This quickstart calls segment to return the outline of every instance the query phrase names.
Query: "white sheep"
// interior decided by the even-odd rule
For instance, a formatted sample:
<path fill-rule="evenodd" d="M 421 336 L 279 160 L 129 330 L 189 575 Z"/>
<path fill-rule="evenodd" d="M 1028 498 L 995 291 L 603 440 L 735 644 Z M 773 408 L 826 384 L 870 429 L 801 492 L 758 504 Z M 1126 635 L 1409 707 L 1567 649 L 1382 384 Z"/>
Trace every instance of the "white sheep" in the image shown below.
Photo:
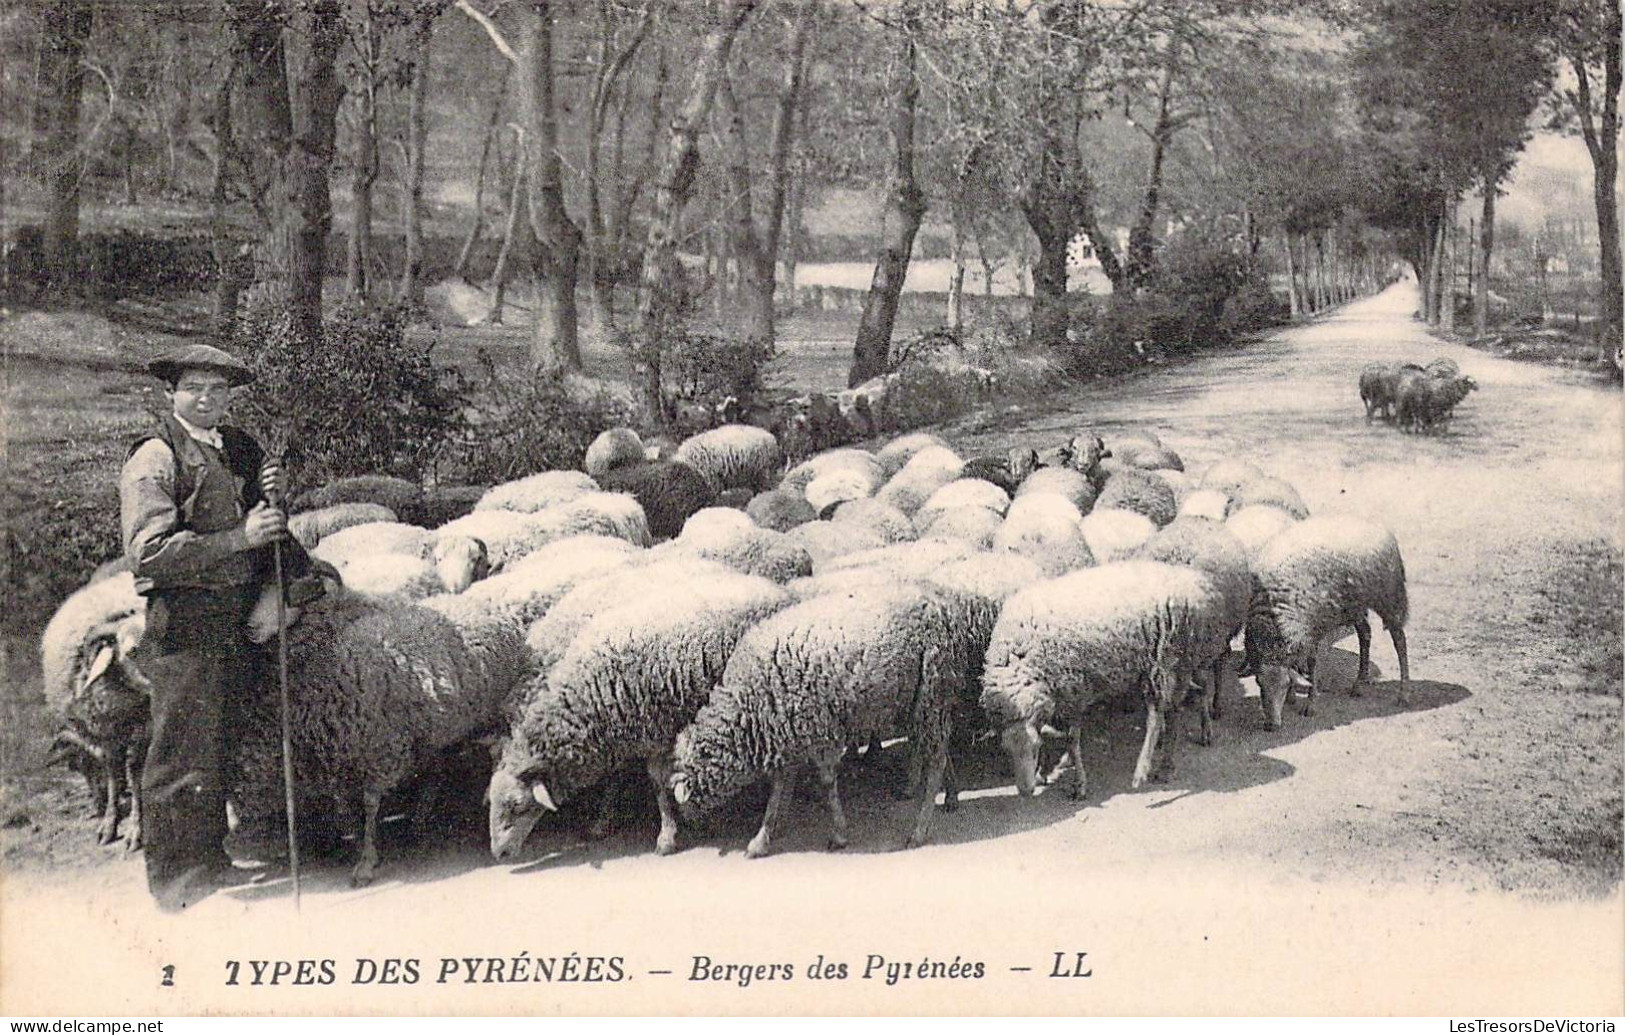
<path fill-rule="evenodd" d="M 311 552 L 312 557 L 332 564 L 357 591 L 388 595 L 405 590 L 410 597 L 440 592 L 460 592 L 489 573 L 490 562 L 486 544 L 475 536 L 433 531 L 397 522 L 377 522 L 351 526 L 325 537 Z M 420 570 L 425 563 L 432 566 L 437 584 Z M 402 570 L 392 573 L 389 566 L 398 560 Z M 414 586 L 422 592 L 411 592 Z"/>
<path fill-rule="evenodd" d="M 641 563 L 643 552 L 620 538 L 596 535 L 567 537 L 546 545 L 512 565 L 505 571 L 475 584 L 463 592 L 463 596 L 479 601 L 492 608 L 506 610 L 527 628 L 546 614 L 548 610 L 578 584 L 617 569 Z"/>
<path fill-rule="evenodd" d="M 840 505 L 834 512 L 831 523 L 838 528 L 871 530 L 886 543 L 910 541 L 917 538 L 916 526 L 910 517 L 897 508 L 876 499 L 871 498 L 851 501 Z"/>
<path fill-rule="evenodd" d="M 1228 495 L 1222 491 L 1210 489 L 1195 489 L 1181 501 L 1176 521 L 1192 518 L 1198 518 L 1216 522 L 1225 522 L 1229 509 L 1230 501 Z"/>
<path fill-rule="evenodd" d="M 760 491 L 773 487 L 783 469 L 783 457 L 778 442 L 770 432 L 749 425 L 728 424 L 702 432 L 687 439 L 678 446 L 675 457 L 698 471 L 717 492 L 730 488 L 743 488 Z"/>
<path fill-rule="evenodd" d="M 833 521 L 812 521 L 795 527 L 784 533 L 791 542 L 807 551 L 816 572 L 834 558 L 881 547 L 889 542 L 878 530 L 849 523 Z"/>
<path fill-rule="evenodd" d="M 1255 589 L 1253 609 L 1247 623 L 1248 652 L 1258 658 L 1258 681 L 1267 724 L 1279 729 L 1283 705 L 1293 692 L 1292 670 L 1309 671 L 1308 698 L 1300 711 L 1311 715 L 1316 688 L 1313 660 L 1328 638 L 1344 626 L 1353 626 L 1359 641 L 1359 668 L 1351 693 L 1358 695 L 1369 676 L 1371 630 L 1366 613 L 1376 611 L 1390 634 L 1400 669 L 1399 706 L 1408 707 L 1410 686 L 1407 640 L 1403 629 L 1409 615 L 1405 568 L 1397 541 L 1390 530 L 1355 516 L 1310 517 L 1283 530 L 1262 548 L 1252 563 Z"/>
<path fill-rule="evenodd" d="M 888 479 L 900 470 L 917 454 L 926 449 L 936 447 L 950 450 L 949 443 L 936 434 L 929 432 L 912 432 L 898 437 L 884 446 L 875 454 L 875 458 L 880 464 L 884 474 Z"/>
<path fill-rule="evenodd" d="M 729 574 L 665 587 L 607 610 L 582 626 L 560 657 L 529 692 L 504 741 L 489 790 L 491 850 L 499 860 L 515 853 L 543 811 L 553 811 L 633 760 L 642 762 L 656 788 L 661 824 L 655 850 L 663 855 L 676 850 L 677 824 L 669 787 L 671 744 L 706 702 L 739 638 L 752 625 L 786 606 L 791 600 L 781 588 L 759 577 Z"/>
<path fill-rule="evenodd" d="M 904 542 L 833 558 L 821 567 L 817 574 L 863 567 L 884 567 L 906 577 L 921 578 L 943 565 L 967 558 L 978 551 L 974 545 L 961 541 L 922 541 Z"/>
<path fill-rule="evenodd" d="M 374 503 L 352 502 L 336 504 L 292 515 L 288 520 L 288 533 L 308 551 L 328 536 L 345 528 L 368 523 L 397 521 L 397 515 L 387 507 Z"/>
<path fill-rule="evenodd" d="M 1224 520 L 1225 527 L 1240 541 L 1250 557 L 1254 557 L 1274 537 L 1297 522 L 1294 516 L 1273 505 L 1253 505 L 1233 511 Z"/>
<path fill-rule="evenodd" d="M 745 507 L 745 512 L 758 526 L 786 533 L 795 527 L 818 519 L 818 510 L 801 494 L 782 486 L 775 489 L 756 494 Z"/>
<path fill-rule="evenodd" d="M 1094 564 L 1094 558 L 1083 535 L 1080 513 L 1067 497 L 1052 493 L 1037 493 L 1020 497 L 1012 502 L 1008 513 L 991 538 L 990 549 L 995 553 L 1020 555 L 1036 561 L 1048 575 L 1057 575 Z"/>
<path fill-rule="evenodd" d="M 753 520 L 743 511 L 728 507 L 717 506 L 702 509 L 689 517 L 685 522 L 678 538 L 685 536 L 718 535 L 728 532 L 741 532 L 757 526 Z"/>
<path fill-rule="evenodd" d="M 805 497 L 810 505 L 822 516 L 833 507 L 844 502 L 866 499 L 871 496 L 879 484 L 865 472 L 849 469 L 836 469 L 820 475 L 806 486 Z"/>
<path fill-rule="evenodd" d="M 1220 491 L 1233 496 L 1236 490 L 1247 483 L 1266 477 L 1265 472 L 1255 464 L 1249 461 L 1234 459 L 1226 459 L 1217 462 L 1205 470 L 1198 482 L 1198 487 Z"/>
<path fill-rule="evenodd" d="M 994 536 L 1003 523 L 1003 518 L 998 511 L 979 506 L 956 506 L 921 514 L 919 537 L 920 541 L 961 542 L 981 550 L 990 549 Z"/>
<path fill-rule="evenodd" d="M 1102 564 L 1128 557 L 1156 533 L 1156 525 L 1143 514 L 1113 507 L 1097 507 L 1081 520 L 1080 529 L 1096 562 Z"/>
<path fill-rule="evenodd" d="M 636 546 L 647 547 L 652 541 L 643 510 L 631 496 L 617 493 L 593 492 L 564 503 L 532 513 L 498 510 L 476 511 L 443 526 L 435 531 L 436 539 L 451 535 L 464 535 L 479 539 L 488 547 L 491 573 L 496 573 L 550 542 L 580 534 L 604 534 L 622 538 Z"/>
<path fill-rule="evenodd" d="M 626 427 L 609 428 L 598 435 L 588 447 L 584 455 L 583 468 L 586 474 L 596 480 L 614 468 L 651 459 L 648 455 L 648 448 L 634 430 Z"/>
<path fill-rule="evenodd" d="M 1265 476 L 1247 482 L 1232 491 L 1231 508 L 1232 512 L 1251 506 L 1262 505 L 1274 506 L 1301 520 L 1309 516 L 1309 510 L 1295 488 L 1289 483 L 1281 479 Z"/>
<path fill-rule="evenodd" d="M 844 447 L 819 453 L 798 464 L 785 473 L 779 485 L 785 490 L 805 493 L 808 486 L 822 477 L 840 471 L 849 472 L 868 487 L 864 495 L 872 494 L 886 479 L 886 473 L 875 456 L 862 449 Z"/>
<path fill-rule="evenodd" d="M 1075 505 L 1081 514 L 1087 514 L 1094 505 L 1097 495 L 1093 486 L 1084 474 L 1071 468 L 1055 466 L 1038 468 L 1017 487 L 1015 498 L 1035 493 L 1056 493 L 1066 497 Z"/>
<path fill-rule="evenodd" d="M 689 531 L 650 552 L 651 560 L 682 556 L 705 558 L 719 562 L 745 574 L 761 575 L 779 584 L 812 573 L 812 555 L 785 534 L 751 525 L 744 529 L 714 528 L 705 526 Z"/>
<path fill-rule="evenodd" d="M 1095 503 L 1096 509 L 1115 508 L 1131 510 L 1144 515 L 1161 527 L 1171 522 L 1177 514 L 1178 504 L 1175 494 L 1166 481 L 1149 472 L 1133 468 L 1114 468 L 1107 477 Z"/>
<path fill-rule="evenodd" d="M 987 650 L 981 701 L 1012 760 L 1019 792 L 1030 796 L 1036 785 L 1040 728 L 1052 718 L 1069 728 L 1075 798 L 1086 794 L 1087 780 L 1082 753 L 1084 712 L 1094 703 L 1122 694 L 1139 693 L 1147 707 L 1146 732 L 1131 783 L 1137 789 L 1153 771 L 1154 755 L 1170 710 L 1182 700 L 1189 680 L 1209 681 L 1212 662 L 1228 649 L 1223 600 L 1210 577 L 1198 570 L 1148 561 L 1126 561 L 1078 571 L 1022 589 L 1004 603 Z"/>
<path fill-rule="evenodd" d="M 600 487 L 594 478 L 583 472 L 571 470 L 554 470 L 542 472 L 493 486 L 475 503 L 475 512 L 494 510 L 530 513 L 573 501 L 590 493 L 596 493 Z"/>
<path fill-rule="evenodd" d="M 994 511 L 1002 517 L 1010 507 L 1010 496 L 1003 489 L 986 480 L 961 478 L 944 485 L 931 495 L 913 516 L 917 525 L 923 529 L 934 520 L 932 515 L 936 512 L 959 506 L 980 506 Z"/>

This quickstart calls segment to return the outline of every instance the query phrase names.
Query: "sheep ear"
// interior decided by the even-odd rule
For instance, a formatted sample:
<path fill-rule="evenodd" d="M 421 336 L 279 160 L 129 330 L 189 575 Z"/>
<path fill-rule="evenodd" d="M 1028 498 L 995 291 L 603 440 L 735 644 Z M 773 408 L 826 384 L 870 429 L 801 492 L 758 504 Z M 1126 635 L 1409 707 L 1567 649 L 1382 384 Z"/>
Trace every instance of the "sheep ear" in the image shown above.
<path fill-rule="evenodd" d="M 114 648 L 111 644 L 102 646 L 93 660 L 84 680 L 86 686 L 93 683 L 104 675 L 114 659 Z"/>
<path fill-rule="evenodd" d="M 536 802 L 546 810 L 552 812 L 558 812 L 557 807 L 542 781 L 538 780 L 532 784 L 532 795 Z"/>

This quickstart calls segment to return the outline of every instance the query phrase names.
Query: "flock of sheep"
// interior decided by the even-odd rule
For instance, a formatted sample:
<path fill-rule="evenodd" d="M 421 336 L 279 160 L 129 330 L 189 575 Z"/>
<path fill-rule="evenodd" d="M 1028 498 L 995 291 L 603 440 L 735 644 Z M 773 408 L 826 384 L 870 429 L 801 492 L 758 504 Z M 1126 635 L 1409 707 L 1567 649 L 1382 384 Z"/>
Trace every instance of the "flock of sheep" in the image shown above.
<path fill-rule="evenodd" d="M 1424 366 L 1408 363 L 1398 365 L 1374 363 L 1364 367 L 1359 379 L 1359 388 L 1368 423 L 1377 413 L 1403 430 L 1423 433 L 1448 421 L 1454 407 L 1479 386 L 1471 377 L 1461 375 L 1457 364 L 1452 360 L 1440 358 Z"/>
<path fill-rule="evenodd" d="M 290 524 L 329 578 L 328 594 L 289 618 L 288 654 L 301 815 L 360 806 L 360 855 L 351 880 L 374 878 L 381 801 L 415 774 L 433 775 L 444 753 L 483 738 L 494 762 L 487 795 L 492 854 L 511 858 L 540 819 L 634 765 L 649 774 L 660 808 L 659 853 L 676 850 L 680 818 L 701 815 L 764 779 L 772 780 L 766 812 L 747 854 L 767 853 L 796 772 L 815 767 L 826 790 L 835 848 L 847 841 L 837 781 L 842 759 L 885 738 L 907 737 L 918 812 L 906 844 L 927 840 L 940 792 L 950 810 L 958 800 L 954 765 L 986 735 L 1003 744 L 1022 795 L 1040 783 L 1039 748 L 1046 729 L 1067 736 L 1075 796 L 1087 791 L 1082 731 L 1094 703 L 1125 694 L 1144 700 L 1147 725 L 1132 784 L 1159 774 L 1181 736 L 1163 737 L 1182 704 L 1199 711 L 1203 744 L 1226 703 L 1240 698 L 1230 643 L 1244 632 L 1245 674 L 1257 677 L 1266 724 L 1278 728 L 1285 703 L 1306 688 L 1305 714 L 1313 706 L 1315 652 L 1350 626 L 1361 642 L 1358 687 L 1368 679 L 1371 610 L 1385 622 L 1400 662 L 1402 704 L 1409 685 L 1404 564 L 1392 533 L 1357 517 L 1311 516 L 1293 486 L 1242 460 L 1222 460 L 1194 478 L 1152 432 L 1079 433 L 1063 445 L 966 460 L 932 433 L 907 434 L 874 451 L 836 448 L 785 470 L 777 440 L 754 426 L 723 425 L 667 449 L 646 447 L 630 429 L 609 430 L 587 452 L 583 471 L 548 471 L 487 490 L 466 514 L 429 528 L 394 520 L 422 496 L 417 486 L 377 476 L 327 485 Z M 146 695 L 139 650 L 145 611 L 128 572 L 114 569 L 65 601 L 42 643 L 47 701 L 63 722 L 55 750 L 90 783 L 106 842 L 115 839 L 126 784 L 137 789 Z M 283 805 L 275 687 L 252 701 L 230 794 L 238 822 L 278 822 Z M 273 595 L 249 622 L 261 642 L 275 634 Z"/>

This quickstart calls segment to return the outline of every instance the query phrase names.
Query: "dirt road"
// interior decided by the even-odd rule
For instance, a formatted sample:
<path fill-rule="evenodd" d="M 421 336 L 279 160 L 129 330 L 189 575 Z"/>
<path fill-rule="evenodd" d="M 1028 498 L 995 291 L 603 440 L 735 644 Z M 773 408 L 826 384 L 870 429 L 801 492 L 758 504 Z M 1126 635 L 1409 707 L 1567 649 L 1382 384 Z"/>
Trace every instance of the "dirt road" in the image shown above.
<path fill-rule="evenodd" d="M 146 902 L 138 859 L 80 872 L 7 874 L 0 903 L 0 1012 L 186 1012 L 196 1009 L 304 1012 L 957 1011 L 1119 1013 L 1620 1013 L 1625 947 L 1620 891 L 1621 694 L 1584 665 L 1578 646 L 1618 647 L 1618 627 L 1586 630 L 1580 590 L 1618 570 L 1622 539 L 1622 396 L 1562 371 L 1519 365 L 1434 341 L 1411 318 L 1415 289 L 1406 283 L 1252 347 L 1077 394 L 1076 404 L 1033 417 L 1005 414 L 997 432 L 946 429 L 968 451 L 1001 449 L 1011 439 L 1063 440 L 1075 426 L 1150 425 L 1197 471 L 1221 456 L 1244 456 L 1295 483 L 1313 512 L 1363 514 L 1395 529 L 1409 570 L 1414 706 L 1395 707 L 1392 647 L 1376 634 L 1377 685 L 1361 698 L 1332 694 L 1312 719 L 1290 714 L 1281 732 L 1262 730 L 1254 700 L 1226 715 L 1213 748 L 1186 747 L 1168 783 L 1128 790 L 1141 716 L 1119 711 L 1094 740 L 1089 801 L 1015 798 L 996 750 L 976 760 L 960 810 L 940 816 L 931 846 L 895 852 L 910 809 L 883 790 L 901 755 L 847 782 L 853 845 L 842 854 L 824 853 L 822 805 L 809 793 L 798 801 L 774 857 L 750 862 L 741 854 L 756 817 L 743 815 L 688 837 L 678 856 L 654 857 L 652 817 L 631 813 L 615 837 L 588 845 L 575 829 L 538 830 L 518 865 L 492 865 L 473 829 L 454 847 L 390 849 L 376 887 L 350 891 L 342 864 L 324 863 L 306 876 L 303 912 L 294 916 L 285 879 L 213 898 L 180 918 L 159 917 Z M 1445 434 L 1419 438 L 1364 419 L 1354 383 L 1364 362 L 1430 359 L 1448 355 L 1479 383 Z M 620 955 L 631 980 L 617 983 L 465 982 L 464 963 L 439 984 L 445 957 L 506 957 L 519 955 Z M 334 958 L 334 984 L 266 989 L 226 984 L 227 960 Z M 421 979 L 408 985 L 354 984 L 357 957 L 417 957 Z M 695 980 L 694 956 L 720 963 L 792 964 L 794 979 Z M 886 977 L 874 962 L 981 961 L 981 978 Z M 847 979 L 808 979 L 818 955 L 850 965 Z M 175 965 L 175 986 L 160 986 L 162 965 Z M 1333 666 L 1346 679 L 1353 667 L 1344 651 Z"/>

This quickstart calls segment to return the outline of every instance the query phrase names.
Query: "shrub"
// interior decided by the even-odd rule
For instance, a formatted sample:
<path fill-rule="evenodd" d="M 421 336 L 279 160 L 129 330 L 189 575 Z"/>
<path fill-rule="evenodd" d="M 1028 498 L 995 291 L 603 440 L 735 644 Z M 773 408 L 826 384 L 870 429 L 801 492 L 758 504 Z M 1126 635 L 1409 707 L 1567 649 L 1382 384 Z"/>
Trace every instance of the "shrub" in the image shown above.
<path fill-rule="evenodd" d="M 455 445 L 444 458 L 452 480 L 470 484 L 491 484 L 551 469 L 581 469 L 587 446 L 603 431 L 611 427 L 633 424 L 635 410 L 629 402 L 616 398 L 601 387 L 594 387 L 557 371 L 539 370 L 526 376 L 498 370 L 490 355 L 482 349 L 478 355 L 480 373 L 469 389 L 472 404 Z"/>
<path fill-rule="evenodd" d="M 236 413 L 274 452 L 280 445 L 290 480 L 296 484 L 318 484 L 340 476 L 377 472 L 420 481 L 463 430 L 466 384 L 455 371 L 433 364 L 434 339 L 416 341 L 407 339 L 408 310 L 394 305 L 371 307 L 347 301 L 331 316 L 319 341 L 304 341 L 286 316 L 248 316 L 240 333 L 239 352 L 249 358 L 258 375 L 236 403 Z"/>
<path fill-rule="evenodd" d="M 767 377 L 776 353 L 774 342 L 689 332 L 682 335 L 670 348 L 663 360 L 662 373 L 668 395 L 676 401 L 700 404 L 712 410 L 730 395 L 747 409 L 762 401 L 767 388 Z"/>

